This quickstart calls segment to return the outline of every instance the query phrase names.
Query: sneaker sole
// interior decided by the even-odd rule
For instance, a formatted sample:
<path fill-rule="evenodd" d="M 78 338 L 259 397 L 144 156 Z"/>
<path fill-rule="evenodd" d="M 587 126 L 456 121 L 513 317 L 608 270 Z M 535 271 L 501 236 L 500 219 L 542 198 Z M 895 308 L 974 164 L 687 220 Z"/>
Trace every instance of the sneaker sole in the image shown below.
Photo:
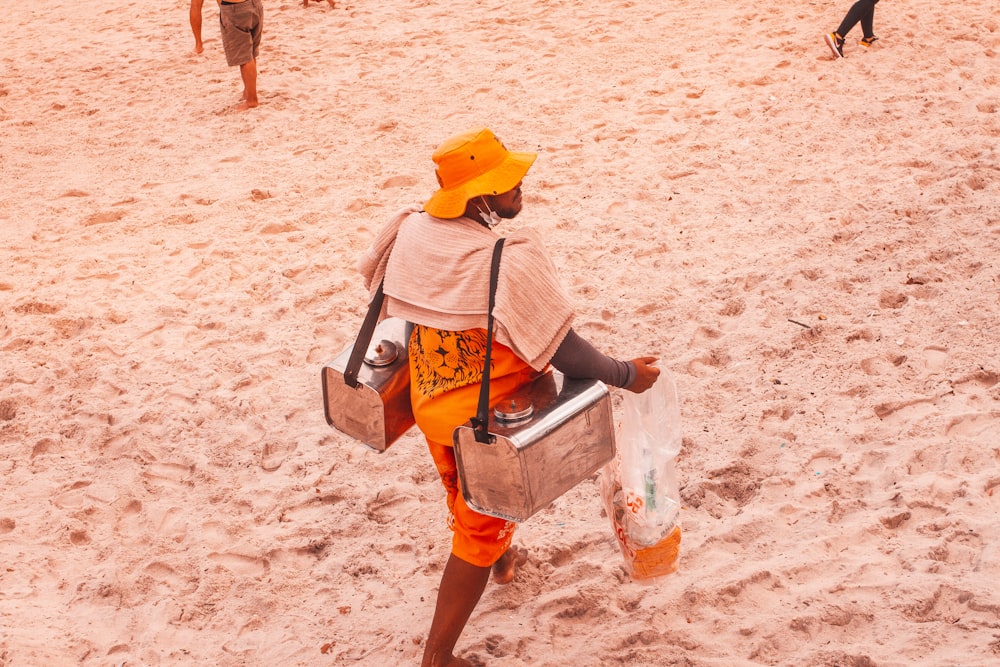
<path fill-rule="evenodd" d="M 844 57 L 836 47 L 836 43 L 831 33 L 824 36 L 825 42 L 830 49 L 834 56 L 839 59 Z"/>

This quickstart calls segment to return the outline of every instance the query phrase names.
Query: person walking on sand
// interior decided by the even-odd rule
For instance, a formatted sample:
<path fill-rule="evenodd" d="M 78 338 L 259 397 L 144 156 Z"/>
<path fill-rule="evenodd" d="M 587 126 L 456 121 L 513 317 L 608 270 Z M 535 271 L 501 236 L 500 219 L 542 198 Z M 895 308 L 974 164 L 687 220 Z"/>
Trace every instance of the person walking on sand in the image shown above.
<path fill-rule="evenodd" d="M 194 53 L 199 54 L 203 53 L 202 30 L 202 20 L 203 4 L 204 0 L 190 0 L 189 18 L 190 24 L 195 40 L 195 46 Z"/>
<path fill-rule="evenodd" d="M 228 65 L 232 67 L 239 66 L 241 78 L 244 86 L 242 101 L 236 108 L 242 110 L 258 107 L 256 60 L 258 56 L 262 32 L 263 20 L 262 0 L 220 0 L 220 22 L 223 45 Z"/>
<path fill-rule="evenodd" d="M 862 27 L 863 36 L 859 43 L 863 48 L 868 48 L 879 38 L 874 35 L 873 24 L 875 6 L 879 0 L 857 0 L 850 8 L 836 31 L 825 35 L 825 42 L 837 59 L 845 57 L 843 49 L 847 35 L 854 26 L 860 22 Z"/>
<path fill-rule="evenodd" d="M 422 660 L 422 667 L 462 666 L 472 663 L 454 655 L 455 646 L 492 575 L 497 584 L 512 582 L 517 568 L 528 559 L 525 550 L 511 545 L 516 523 L 474 512 L 462 496 L 452 441 L 453 431 L 476 413 L 484 365 L 491 259 L 497 236 L 492 227 L 519 214 L 522 208 L 522 180 L 538 155 L 524 152 L 510 152 L 488 128 L 478 128 L 446 139 L 432 155 L 440 187 L 422 207 L 413 206 L 400 211 L 381 229 L 358 265 L 371 295 L 382 285 L 386 300 L 385 315 L 398 317 L 414 324 L 408 347 L 412 411 L 445 487 L 449 526 L 453 531 L 451 552 L 444 569 Z M 572 329 L 574 311 L 538 234 L 529 230 L 507 235 L 502 253 L 494 312 L 496 322 L 491 364 L 490 403 L 495 404 L 538 376 L 551 364 L 569 377 L 600 379 L 607 384 L 639 393 L 651 388 L 660 372 L 651 356 L 622 361 L 603 355 Z"/>

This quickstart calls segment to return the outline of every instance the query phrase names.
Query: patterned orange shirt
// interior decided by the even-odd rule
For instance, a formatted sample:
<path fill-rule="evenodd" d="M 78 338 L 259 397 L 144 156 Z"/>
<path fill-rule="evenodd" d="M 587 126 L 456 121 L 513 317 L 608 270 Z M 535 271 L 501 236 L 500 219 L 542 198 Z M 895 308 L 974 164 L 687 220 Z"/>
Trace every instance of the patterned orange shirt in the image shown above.
<path fill-rule="evenodd" d="M 486 330 L 481 328 L 462 331 L 448 331 L 415 324 L 409 343 L 411 402 L 417 425 L 429 440 L 451 447 L 453 430 L 467 421 L 476 414 L 485 359 Z M 490 406 L 495 404 L 538 375 L 510 349 L 494 340 L 493 344 L 490 380 Z"/>

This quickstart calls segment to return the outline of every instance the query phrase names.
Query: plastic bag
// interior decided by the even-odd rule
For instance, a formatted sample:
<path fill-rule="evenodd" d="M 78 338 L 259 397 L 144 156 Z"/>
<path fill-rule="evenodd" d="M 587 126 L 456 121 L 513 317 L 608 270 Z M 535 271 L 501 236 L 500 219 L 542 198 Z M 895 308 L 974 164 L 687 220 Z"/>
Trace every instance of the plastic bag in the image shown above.
<path fill-rule="evenodd" d="M 680 500 L 674 460 L 681 449 L 681 434 L 679 404 L 674 379 L 668 371 L 662 368 L 658 379 L 650 389 L 640 395 L 625 391 L 623 398 L 623 415 L 617 438 L 619 457 L 606 466 L 602 478 L 602 497 L 625 561 L 627 571 L 633 579 L 648 579 L 672 573 L 677 570 L 681 532 L 679 522 Z"/>

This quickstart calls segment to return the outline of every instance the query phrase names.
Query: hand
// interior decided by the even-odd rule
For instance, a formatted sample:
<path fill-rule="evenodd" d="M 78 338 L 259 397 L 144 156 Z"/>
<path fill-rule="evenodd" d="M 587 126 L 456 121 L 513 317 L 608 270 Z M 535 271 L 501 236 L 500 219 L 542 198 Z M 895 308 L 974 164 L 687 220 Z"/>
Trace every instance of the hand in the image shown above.
<path fill-rule="evenodd" d="M 642 357 L 631 360 L 636 370 L 636 379 L 627 389 L 635 393 L 641 393 L 649 389 L 654 383 L 660 373 L 660 369 L 653 365 L 658 359 L 655 357 Z"/>

